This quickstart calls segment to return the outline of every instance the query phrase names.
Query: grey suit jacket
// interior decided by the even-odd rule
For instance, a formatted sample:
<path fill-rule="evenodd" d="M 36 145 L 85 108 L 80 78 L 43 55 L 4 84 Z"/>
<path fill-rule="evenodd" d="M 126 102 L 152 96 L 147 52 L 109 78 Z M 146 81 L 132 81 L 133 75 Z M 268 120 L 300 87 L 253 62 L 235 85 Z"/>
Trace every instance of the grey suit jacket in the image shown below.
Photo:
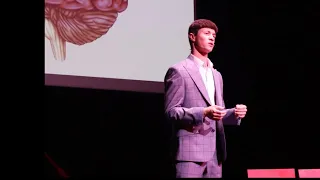
<path fill-rule="evenodd" d="M 165 114 L 167 118 L 175 121 L 175 124 L 178 129 L 176 135 L 178 138 L 178 148 L 176 156 L 176 160 L 184 161 L 207 162 L 213 158 L 216 152 L 219 163 L 225 161 L 226 157 L 226 146 L 224 128 L 224 124 L 233 125 L 239 125 L 240 121 L 234 115 L 234 109 L 227 109 L 227 113 L 221 121 L 215 121 L 203 116 L 204 108 L 210 106 L 211 104 L 208 93 L 206 89 L 197 65 L 195 63 L 189 55 L 188 58 L 170 67 L 165 76 Z M 212 68 L 215 85 L 215 104 L 221 106 L 225 107 L 223 96 L 223 82 L 221 74 L 216 69 Z M 213 129 L 208 134 L 201 134 L 200 129 L 207 129 L 209 128 Z"/>

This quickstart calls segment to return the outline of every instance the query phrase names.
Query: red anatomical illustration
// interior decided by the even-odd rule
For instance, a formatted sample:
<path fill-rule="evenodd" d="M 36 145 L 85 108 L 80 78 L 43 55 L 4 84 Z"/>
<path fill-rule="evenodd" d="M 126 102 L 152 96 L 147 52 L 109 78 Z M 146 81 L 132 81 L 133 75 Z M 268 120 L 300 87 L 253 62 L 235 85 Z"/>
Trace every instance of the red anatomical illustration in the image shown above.
<path fill-rule="evenodd" d="M 55 59 L 62 61 L 66 59 L 66 43 L 68 42 L 77 45 L 83 45 L 94 41 L 107 33 L 109 29 L 113 26 L 118 16 L 118 14 L 126 10 L 128 6 L 128 0 L 45 0 L 45 37 L 50 41 L 53 54 Z"/>

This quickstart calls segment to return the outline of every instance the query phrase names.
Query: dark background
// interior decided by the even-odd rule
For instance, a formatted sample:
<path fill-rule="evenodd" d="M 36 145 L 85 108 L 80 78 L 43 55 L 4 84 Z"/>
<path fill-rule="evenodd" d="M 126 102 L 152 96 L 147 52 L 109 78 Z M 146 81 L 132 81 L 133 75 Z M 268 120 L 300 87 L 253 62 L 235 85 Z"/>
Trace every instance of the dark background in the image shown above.
<path fill-rule="evenodd" d="M 312 2 L 307 3 L 271 1 L 248 2 L 242 1 L 222 1 L 202 0 L 196 2 L 196 19 L 205 18 L 214 21 L 219 28 L 214 51 L 209 56 L 215 66 L 222 74 L 224 81 L 224 94 L 227 107 L 233 107 L 238 103 L 246 104 L 249 112 L 240 127 L 226 127 L 228 158 L 224 166 L 223 172 L 225 177 L 246 177 L 246 168 L 320 168 L 319 127 L 318 122 L 320 118 L 317 72 L 317 67 L 313 61 L 318 59 L 318 30 L 315 24 L 319 19 L 316 9 L 318 5 Z M 118 176 L 123 177 L 169 177 L 173 175 L 172 171 L 170 147 L 171 125 L 164 119 L 163 94 L 115 91 L 45 86 L 45 144 L 44 149 L 69 176 L 76 177 Z M 45 174 L 49 177 L 58 177 L 57 171 L 45 160 Z"/>

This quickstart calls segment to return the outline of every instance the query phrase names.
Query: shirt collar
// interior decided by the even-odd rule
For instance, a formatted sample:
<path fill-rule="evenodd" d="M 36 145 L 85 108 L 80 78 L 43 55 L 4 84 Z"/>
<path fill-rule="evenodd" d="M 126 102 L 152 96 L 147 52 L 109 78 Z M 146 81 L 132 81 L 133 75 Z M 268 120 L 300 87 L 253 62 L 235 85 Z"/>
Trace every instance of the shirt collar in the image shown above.
<path fill-rule="evenodd" d="M 191 56 L 189 56 L 191 60 L 195 61 L 198 66 L 202 67 L 206 67 L 205 64 L 206 63 L 192 54 L 189 55 Z M 213 63 L 211 62 L 209 58 L 207 58 L 208 62 L 208 67 L 212 68 L 213 67 Z"/>

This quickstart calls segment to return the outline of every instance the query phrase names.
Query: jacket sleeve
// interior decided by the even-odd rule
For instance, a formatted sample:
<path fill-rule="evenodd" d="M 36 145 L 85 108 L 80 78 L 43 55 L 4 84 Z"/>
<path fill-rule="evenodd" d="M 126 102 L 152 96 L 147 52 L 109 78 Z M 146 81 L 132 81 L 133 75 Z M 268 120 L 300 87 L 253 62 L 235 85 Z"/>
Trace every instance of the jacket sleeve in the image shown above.
<path fill-rule="evenodd" d="M 165 90 L 165 113 L 166 117 L 172 120 L 181 121 L 188 124 L 193 125 L 199 125 L 203 123 L 204 115 L 204 107 L 195 107 L 189 108 L 183 107 L 184 101 L 184 100 L 186 93 L 185 81 L 184 79 L 176 68 L 172 67 L 170 68 L 169 68 L 165 76 L 164 82 Z"/>

